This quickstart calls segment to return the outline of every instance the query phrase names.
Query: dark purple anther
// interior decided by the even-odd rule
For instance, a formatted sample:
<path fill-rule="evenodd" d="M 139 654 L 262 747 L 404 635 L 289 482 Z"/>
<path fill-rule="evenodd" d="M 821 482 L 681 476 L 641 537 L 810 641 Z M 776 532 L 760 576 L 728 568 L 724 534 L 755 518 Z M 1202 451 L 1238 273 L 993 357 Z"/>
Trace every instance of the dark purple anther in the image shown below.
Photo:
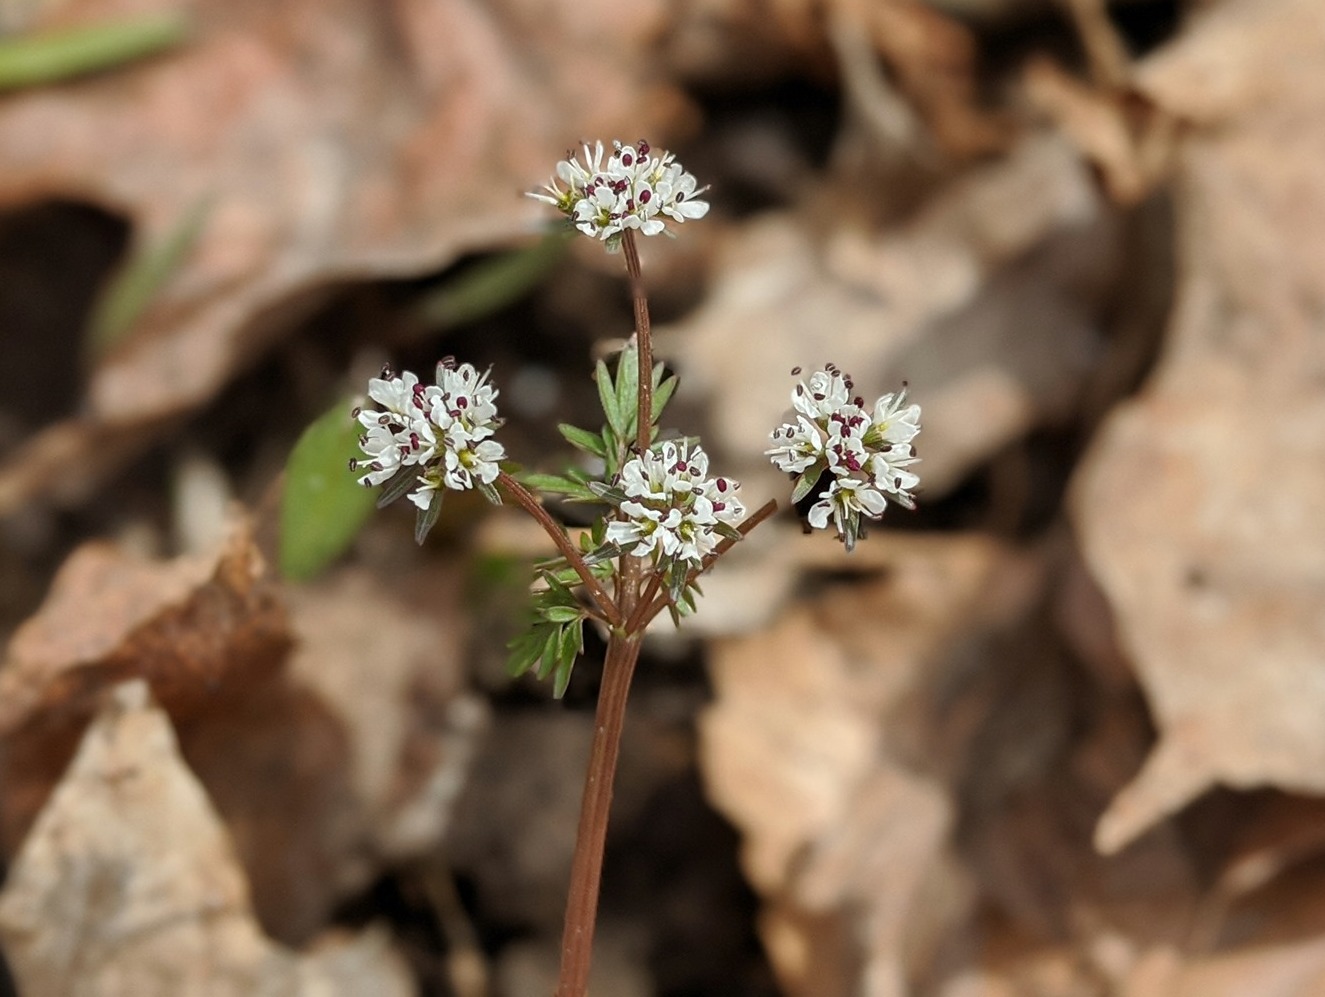
<path fill-rule="evenodd" d="M 652 199 L 652 192 L 646 188 L 640 194 L 639 199 L 642 204 L 646 204 Z"/>

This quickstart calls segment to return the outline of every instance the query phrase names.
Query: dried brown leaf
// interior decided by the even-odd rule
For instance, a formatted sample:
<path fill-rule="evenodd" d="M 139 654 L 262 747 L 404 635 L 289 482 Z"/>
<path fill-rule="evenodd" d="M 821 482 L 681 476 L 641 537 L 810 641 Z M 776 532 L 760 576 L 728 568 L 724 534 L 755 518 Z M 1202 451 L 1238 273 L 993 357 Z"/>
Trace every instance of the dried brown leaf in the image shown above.
<path fill-rule="evenodd" d="M 128 217 L 144 245 L 157 245 L 205 203 L 205 220 L 194 243 L 129 336 L 93 372 L 83 417 L 46 429 L 0 468 L 0 510 L 53 487 L 74 488 L 97 472 L 108 442 L 122 444 L 205 402 L 291 325 L 290 314 L 307 308 L 322 290 L 344 279 L 416 275 L 529 233 L 545 216 L 519 193 L 542 182 L 570 143 L 627 129 L 629 140 L 674 120 L 681 103 L 676 92 L 649 82 L 647 52 L 665 23 L 660 3 L 548 5 L 536 2 L 301 0 L 289 3 L 172 0 L 194 21 L 193 39 L 180 51 L 90 79 L 17 94 L 0 101 L 0 207 L 60 196 L 90 200 Z M 79 0 L 40 8 L 63 26 L 106 17 L 100 0 Z"/>
<path fill-rule="evenodd" d="M 701 719 L 701 761 L 711 799 L 743 832 L 742 860 L 747 876 L 769 906 L 765 944 L 788 993 L 906 993 L 907 982 L 932 954 L 932 946 L 968 902 L 967 886 L 946 849 L 954 815 L 948 787 L 913 761 L 917 719 L 914 707 L 931 683 L 940 682 L 946 653 L 972 634 L 1020 616 L 1037 590 L 1034 571 L 1001 546 L 969 536 L 950 539 L 889 538 L 892 566 L 884 581 L 832 589 L 821 599 L 789 610 L 768 632 L 714 642 L 712 662 L 716 701 Z M 842 951 L 844 937 L 856 938 L 860 951 Z"/>
<path fill-rule="evenodd" d="M 1098 847 L 1113 852 L 1217 782 L 1241 788 L 1267 784 L 1314 793 L 1325 792 L 1325 692 L 1320 681 L 1325 632 L 1325 546 L 1318 541 L 1325 515 L 1325 401 L 1319 388 L 1325 373 L 1325 285 L 1318 262 L 1325 254 L 1325 135 L 1317 97 L 1325 87 L 1325 41 L 1318 4 L 1301 0 L 1254 3 L 1231 0 L 1208 9 L 1177 42 L 1138 68 L 1137 85 L 1161 108 L 1188 123 L 1175 182 L 1182 277 L 1165 355 L 1142 397 L 1118 410 L 1103 428 L 1074 485 L 1073 512 L 1088 563 L 1112 604 L 1123 645 L 1132 658 L 1160 728 L 1160 742 L 1133 783 L 1119 794 L 1097 827 Z"/>
<path fill-rule="evenodd" d="M 476 737 L 486 715 L 481 703 L 464 692 L 462 660 L 465 632 L 453 576 L 413 577 L 404 588 L 427 593 L 427 606 L 412 606 L 397 591 L 362 571 L 349 569 L 289 593 L 292 627 L 299 643 L 287 667 L 275 680 L 253 687 L 241 700 L 180 725 L 184 755 L 211 795 L 234 838 L 252 885 L 255 906 L 267 930 L 283 941 L 301 944 L 321 929 L 335 904 L 367 886 L 387 866 L 407 861 L 436 846 L 449 824 L 453 803 L 465 783 Z"/>
<path fill-rule="evenodd" d="M 185 993 L 290 996 L 304 995 L 409 994 L 414 990 L 404 965 L 375 932 L 330 944 L 302 957 L 264 938 L 254 919 L 243 874 L 227 834 L 198 781 L 182 763 L 167 714 L 148 703 L 146 684 L 136 681 L 121 688 L 86 733 L 73 762 L 10 869 L 0 903 L 0 932 L 9 964 L 23 993 L 99 997 L 170 997 Z"/>
<path fill-rule="evenodd" d="M 285 612 L 263 570 L 262 560 L 246 527 L 240 525 L 217 551 L 158 564 L 101 542 L 76 549 L 61 570 L 38 614 L 19 627 L 8 647 L 0 677 L 0 779 L 4 786 L 3 837 L 5 850 L 11 853 L 62 771 L 105 690 L 128 678 L 144 677 L 173 715 L 184 720 L 234 701 L 276 672 L 291 645 Z"/>
<path fill-rule="evenodd" d="M 851 373 L 860 391 L 874 398 L 908 380 L 925 409 L 925 431 L 919 441 L 926 494 L 942 495 L 976 464 L 1038 423 L 1065 416 L 1077 398 L 1089 360 L 1098 347 L 1092 288 L 1112 268 L 1116 246 L 1111 220 L 1087 173 L 1068 145 L 1042 136 L 1025 140 L 1005 159 L 951 184 L 911 223 L 869 237 L 843 225 L 821 241 L 796 217 L 766 216 L 730 236 L 716 264 L 714 282 L 706 302 L 682 325 L 661 335 L 688 374 L 681 391 L 711 399 L 711 423 L 724 448 L 748 461 L 732 471 L 750 486 L 779 493 L 785 479 L 756 456 L 767 446 L 767 434 L 788 407 L 792 367 L 812 368 L 830 361 Z"/>

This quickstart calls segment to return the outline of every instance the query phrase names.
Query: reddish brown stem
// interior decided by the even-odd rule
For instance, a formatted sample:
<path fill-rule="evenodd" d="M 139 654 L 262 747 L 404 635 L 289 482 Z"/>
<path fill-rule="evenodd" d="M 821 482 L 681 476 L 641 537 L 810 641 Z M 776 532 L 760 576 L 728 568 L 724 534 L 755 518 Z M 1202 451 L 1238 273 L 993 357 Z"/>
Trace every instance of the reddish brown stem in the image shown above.
<path fill-rule="evenodd" d="M 499 471 L 497 480 L 516 502 L 530 514 L 543 528 L 578 575 L 596 604 L 606 622 L 614 628 L 622 623 L 622 612 L 591 572 L 582 557 L 561 527 L 531 493 L 505 471 Z"/>
<path fill-rule="evenodd" d="M 630 277 L 638 355 L 637 446 L 641 452 L 647 450 L 651 442 L 652 415 L 653 367 L 650 320 L 640 261 L 632 230 L 627 229 L 623 232 L 622 247 Z"/>
<path fill-rule="evenodd" d="M 560 974 L 555 997 L 583 997 L 587 992 L 606 834 L 629 688 L 639 655 L 641 635 L 625 636 L 614 631 L 609 638 L 601 688 L 599 692 L 590 760 L 586 777 L 572 867 L 564 927 Z"/>

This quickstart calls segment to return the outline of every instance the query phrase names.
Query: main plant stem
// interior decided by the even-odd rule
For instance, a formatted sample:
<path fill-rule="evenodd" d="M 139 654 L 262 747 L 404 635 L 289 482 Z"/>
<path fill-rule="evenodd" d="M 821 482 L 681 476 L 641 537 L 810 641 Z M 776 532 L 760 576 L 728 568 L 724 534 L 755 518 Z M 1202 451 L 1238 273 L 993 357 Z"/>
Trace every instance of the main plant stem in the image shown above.
<path fill-rule="evenodd" d="M 626 636 L 614 631 L 609 640 L 597 706 L 594 731 L 572 866 L 562 945 L 561 967 L 556 997 L 583 997 L 587 992 L 606 834 L 629 689 L 639 654 L 642 635 Z"/>
<path fill-rule="evenodd" d="M 556 997 L 583 997 L 587 992 L 605 843 L 614 780 L 629 689 L 643 637 L 643 627 L 614 628 L 610 634 L 597 705 L 594 732 L 573 859 L 563 934 L 561 965 Z M 634 445 L 642 453 L 651 445 L 653 370 L 650 318 L 637 247 L 631 229 L 623 232 L 622 247 L 631 285 L 638 364 L 637 433 Z M 615 602 L 623 620 L 632 616 L 641 600 L 642 559 L 624 554 Z"/>
<path fill-rule="evenodd" d="M 646 451 L 651 444 L 652 422 L 653 365 L 650 320 L 646 293 L 644 288 L 640 261 L 632 230 L 625 229 L 622 239 L 622 248 L 630 279 L 635 325 L 635 335 L 638 353 L 637 447 L 640 452 Z"/>

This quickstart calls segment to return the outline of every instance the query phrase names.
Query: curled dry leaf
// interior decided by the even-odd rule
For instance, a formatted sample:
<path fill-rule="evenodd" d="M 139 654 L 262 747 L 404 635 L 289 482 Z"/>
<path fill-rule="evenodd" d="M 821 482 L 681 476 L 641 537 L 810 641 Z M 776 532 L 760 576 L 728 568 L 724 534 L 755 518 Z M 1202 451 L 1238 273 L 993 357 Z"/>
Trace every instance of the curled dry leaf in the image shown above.
<path fill-rule="evenodd" d="M 11 866 L 0 902 L 0 932 L 9 964 L 23 993 L 99 997 L 174 997 L 179 994 L 296 996 L 412 994 L 414 986 L 404 965 L 375 931 L 350 939 L 332 940 L 303 957 L 264 938 L 254 917 L 242 869 L 224 827 L 201 786 L 182 761 L 167 714 L 149 703 L 146 684 L 137 680 L 120 687 L 86 733 L 70 767 Z"/>
<path fill-rule="evenodd" d="M 1004 161 L 975 171 L 947 190 L 907 226 L 867 238 L 844 227 L 819 244 L 801 220 L 786 216 L 765 217 L 731 236 L 715 266 L 716 278 L 705 303 L 681 326 L 662 333 L 688 373 L 682 390 L 711 400 L 711 422 L 725 449 L 749 461 L 733 473 L 749 486 L 780 490 L 782 477 L 756 456 L 766 447 L 768 430 L 788 406 L 792 367 L 833 362 L 852 374 L 865 393 L 893 390 L 906 377 L 925 408 L 925 431 L 920 440 L 926 494 L 942 494 L 979 462 L 1039 422 L 1060 418 L 1070 410 L 1098 344 L 1090 284 L 1110 269 L 1116 249 L 1112 220 L 1082 165 L 1066 144 L 1041 136 L 1023 141 Z M 739 392 L 726 385 L 732 370 L 741 372 Z M 851 218 L 853 208 L 836 205 L 839 215 Z"/>
<path fill-rule="evenodd" d="M 105 690 L 129 678 L 145 678 L 171 714 L 184 721 L 235 700 L 276 672 L 288 651 L 291 642 L 285 611 L 264 573 L 263 563 L 246 526 L 241 526 L 213 553 L 181 558 L 165 564 L 143 560 L 109 544 L 93 543 L 77 549 L 59 572 L 39 613 L 19 627 L 8 647 L 0 674 L 0 771 L 5 789 L 3 836 L 5 851 L 12 852 L 63 768 Z"/>
<path fill-rule="evenodd" d="M 1317 97 L 1325 88 L 1325 42 L 1318 5 L 1310 0 L 1228 1 L 1205 10 L 1179 40 L 1138 67 L 1136 84 L 1150 100 L 1187 124 L 1175 177 L 1179 250 L 1184 265 L 1165 355 L 1145 392 L 1108 420 L 1076 479 L 1071 507 L 1086 559 L 1113 607 L 1122 644 L 1133 660 L 1160 729 L 1160 741 L 1133 783 L 1117 796 L 1097 828 L 1098 847 L 1115 851 L 1216 783 L 1325 793 L 1325 687 L 1321 681 L 1325 626 L 1325 546 L 1318 542 L 1325 517 L 1325 469 L 1320 442 L 1325 436 L 1325 332 L 1321 259 L 1325 257 L 1325 133 Z"/>
<path fill-rule="evenodd" d="M 742 860 L 747 876 L 767 903 L 763 939 L 787 993 L 823 995 L 857 993 L 900 994 L 969 902 L 969 888 L 947 849 L 955 814 L 942 775 L 915 763 L 920 706 L 935 683 L 941 683 L 949 653 L 974 635 L 1018 618 L 1038 591 L 1037 571 L 1000 545 L 969 536 L 951 539 L 889 537 L 889 570 L 880 582 L 835 588 L 819 600 L 791 609 L 769 631 L 713 642 L 712 665 L 716 702 L 701 718 L 701 764 L 711 800 L 743 833 Z M 856 938 L 860 952 L 842 952 L 843 938 Z"/>
<path fill-rule="evenodd" d="M 93 371 L 84 416 L 48 428 L 0 467 L 0 512 L 56 486 L 75 490 L 139 437 L 205 402 L 290 326 L 290 312 L 307 308 L 320 290 L 350 278 L 414 276 L 528 233 L 540 215 L 519 193 L 542 180 L 569 143 L 584 135 L 657 132 L 682 106 L 676 91 L 649 83 L 647 51 L 664 24 L 659 3 L 547 5 L 524 2 L 311 0 L 283 3 L 169 0 L 152 6 L 186 9 L 194 30 L 181 51 L 77 83 L 19 93 L 0 100 L 0 208 L 59 197 L 89 200 L 129 217 L 143 246 L 158 246 L 206 205 L 194 242 L 138 322 Z M 42 5 L 34 28 L 77 25 L 107 16 L 101 0 Z"/>
<path fill-rule="evenodd" d="M 248 873 L 257 910 L 268 931 L 289 942 L 305 942 L 321 927 L 334 905 L 378 875 L 382 865 L 411 858 L 440 839 L 468 769 L 472 741 L 485 716 L 480 703 L 463 692 L 460 652 L 465 637 L 459 614 L 445 611 L 459 600 L 453 577 L 413 578 L 409 590 L 428 592 L 429 606 L 423 611 L 362 573 L 345 572 L 291 594 L 292 614 L 278 598 L 246 529 L 240 528 L 217 552 L 163 563 L 144 561 L 106 544 L 89 545 L 71 555 L 38 614 L 17 630 L 0 675 L 0 763 L 6 851 L 12 854 L 64 769 L 105 690 L 129 677 L 146 678 L 178 727 L 182 750 L 228 824 Z"/>
<path fill-rule="evenodd" d="M 465 693 L 462 653 L 467 638 L 456 577 L 446 571 L 410 576 L 397 590 L 361 570 L 348 569 L 287 593 L 297 648 L 279 677 L 255 687 L 240 701 L 179 725 L 185 758 L 205 785 L 231 831 L 250 878 L 256 909 L 268 931 L 285 942 L 303 943 L 322 927 L 334 906 L 378 877 L 383 867 L 406 861 L 435 846 L 448 827 L 455 799 L 465 785 L 474 746 L 487 714 L 480 701 Z"/>

